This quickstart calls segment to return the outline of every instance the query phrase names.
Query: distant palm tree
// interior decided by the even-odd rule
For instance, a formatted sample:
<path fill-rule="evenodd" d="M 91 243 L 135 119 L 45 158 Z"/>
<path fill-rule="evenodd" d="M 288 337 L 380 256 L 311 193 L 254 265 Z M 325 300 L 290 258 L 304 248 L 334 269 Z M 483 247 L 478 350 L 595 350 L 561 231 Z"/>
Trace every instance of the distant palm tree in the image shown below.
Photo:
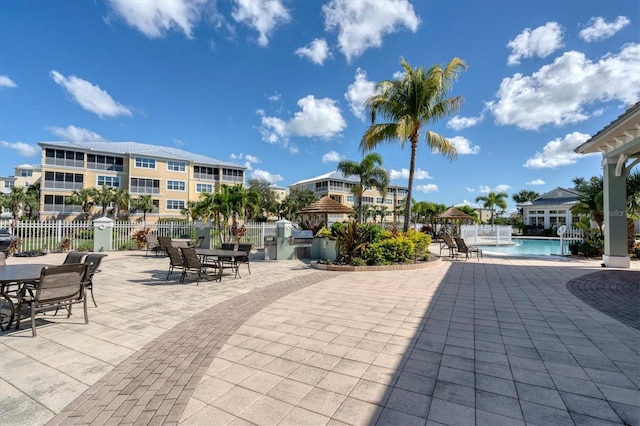
<path fill-rule="evenodd" d="M 492 213 L 491 218 L 491 225 L 493 226 L 495 222 L 495 208 L 496 206 L 502 209 L 506 209 L 507 205 L 505 199 L 509 198 L 507 192 L 490 192 L 485 196 L 480 196 L 476 197 L 476 202 L 482 202 L 483 207 L 490 209 Z"/>
<path fill-rule="evenodd" d="M 146 222 L 146 214 L 154 211 L 155 207 L 153 201 L 152 196 L 147 194 L 148 195 L 142 195 L 137 198 L 133 204 L 136 209 L 143 211 L 143 222 L 147 223 Z"/>
<path fill-rule="evenodd" d="M 113 215 L 113 219 L 116 220 L 118 219 L 120 210 L 124 207 L 128 207 L 130 200 L 130 194 L 124 189 L 120 188 L 115 190 L 112 200 L 114 204 Z"/>
<path fill-rule="evenodd" d="M 366 106 L 370 111 L 371 125 L 365 132 L 360 143 L 360 149 L 364 152 L 375 149 L 380 143 L 398 141 L 403 149 L 408 140 L 411 148 L 407 199 L 411 201 L 416 163 L 417 148 L 422 127 L 431 124 L 452 114 L 459 110 L 463 103 L 463 96 L 447 97 L 460 72 L 466 69 L 466 63 L 461 59 L 454 57 L 444 69 L 439 65 L 433 65 L 426 71 L 422 67 L 412 68 L 404 59 L 400 60 L 405 74 L 398 80 L 387 80 L 379 82 L 376 86 L 376 92 L 366 100 Z M 425 140 L 431 150 L 442 154 L 451 159 L 457 157 L 457 151 L 448 139 L 432 131 L 427 131 Z M 411 203 L 405 203 L 404 222 L 403 231 L 408 231 L 411 216 Z M 388 122 L 375 124 L 378 114 Z"/>
<path fill-rule="evenodd" d="M 571 207 L 571 212 L 575 215 L 586 215 L 597 224 L 600 233 L 602 234 L 605 215 L 604 214 L 604 189 L 602 176 L 594 176 L 587 181 L 581 178 L 574 178 L 575 188 L 580 194 L 578 202 Z"/>
<path fill-rule="evenodd" d="M 36 202 L 31 195 L 26 192 L 24 188 L 12 186 L 10 189 L 10 193 L 6 194 L 0 194 L 0 206 L 10 209 L 12 216 L 12 220 L 11 225 L 12 233 L 14 233 L 19 217 L 21 211 L 26 204 L 32 205 Z"/>
<path fill-rule="evenodd" d="M 363 194 L 366 189 L 374 187 L 378 190 L 381 196 L 385 198 L 390 179 L 388 171 L 382 166 L 383 161 L 381 156 L 376 153 L 370 153 L 364 157 L 360 163 L 348 160 L 344 160 L 339 163 L 337 169 L 346 177 L 357 176 L 359 181 L 352 191 L 357 198 L 358 208 L 358 223 L 365 221 L 364 213 Z"/>
<path fill-rule="evenodd" d="M 88 220 L 91 213 L 95 205 L 94 196 L 95 192 L 94 192 L 93 188 L 80 188 L 72 192 L 71 196 L 66 197 L 65 201 L 67 204 L 80 205 L 82 210 L 84 219 Z"/>
<path fill-rule="evenodd" d="M 107 209 L 110 203 L 113 202 L 115 191 L 115 189 L 107 185 L 103 185 L 101 189 L 93 188 L 93 197 L 96 202 L 101 205 L 102 210 L 101 214 L 104 218 L 107 214 Z"/>

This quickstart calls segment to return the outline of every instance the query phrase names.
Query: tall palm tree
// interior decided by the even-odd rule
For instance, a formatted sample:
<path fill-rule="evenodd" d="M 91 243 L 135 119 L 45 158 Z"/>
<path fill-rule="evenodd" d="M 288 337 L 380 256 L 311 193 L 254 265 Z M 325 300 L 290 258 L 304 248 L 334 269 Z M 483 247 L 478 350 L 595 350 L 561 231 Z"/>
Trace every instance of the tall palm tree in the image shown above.
<path fill-rule="evenodd" d="M 382 157 L 376 153 L 370 153 L 364 157 L 360 163 L 348 160 L 344 160 L 339 163 L 337 168 L 345 177 L 358 176 L 359 182 L 352 190 L 358 201 L 358 222 L 361 223 L 365 220 L 364 214 L 363 195 L 365 189 L 375 187 L 383 198 L 386 196 L 388 186 L 390 180 L 388 171 L 382 166 L 383 162 Z"/>
<path fill-rule="evenodd" d="M 464 100 L 462 96 L 447 97 L 460 72 L 466 69 L 466 64 L 461 58 L 453 58 L 446 67 L 434 65 L 427 70 L 421 67 L 413 69 L 404 59 L 400 60 L 405 73 L 399 80 L 387 80 L 379 82 L 376 86 L 376 93 L 366 100 L 366 106 L 370 111 L 371 125 L 365 132 L 360 143 L 360 148 L 363 152 L 375 149 L 380 143 L 400 141 L 402 149 L 408 140 L 411 150 L 407 199 L 412 198 L 417 149 L 422 127 L 431 124 L 452 114 L 460 109 Z M 430 149 L 453 159 L 457 156 L 457 151 L 447 138 L 427 130 L 425 140 Z M 403 231 L 408 231 L 411 215 L 411 203 L 405 203 L 404 222 Z M 375 124 L 379 114 L 386 122 Z"/>
<path fill-rule="evenodd" d="M 114 188 L 106 185 L 104 185 L 99 189 L 93 187 L 94 199 L 97 203 L 101 205 L 102 211 L 101 213 L 102 217 L 105 217 L 107 213 L 107 209 L 110 203 L 114 201 L 115 190 Z"/>
<path fill-rule="evenodd" d="M 114 204 L 113 215 L 113 220 L 117 220 L 121 209 L 128 206 L 130 201 L 130 195 L 126 190 L 122 188 L 117 188 L 113 194 L 112 200 Z"/>
<path fill-rule="evenodd" d="M 496 206 L 502 209 L 507 209 L 506 199 L 508 198 L 508 194 L 505 192 L 499 192 L 497 193 L 492 191 L 485 196 L 480 196 L 476 197 L 476 202 L 482 202 L 483 207 L 491 210 L 491 225 L 494 226 L 495 220 L 495 208 Z"/>
<path fill-rule="evenodd" d="M 11 211 L 12 217 L 11 227 L 13 235 L 15 235 L 15 229 L 21 212 L 26 204 L 34 205 L 35 201 L 31 195 L 27 193 L 23 187 L 18 187 L 12 186 L 10 189 L 10 193 L 1 195 L 0 204 Z"/>
<path fill-rule="evenodd" d="M 575 188 L 580 194 L 578 202 L 571 207 L 571 212 L 576 215 L 586 215 L 597 224 L 600 234 L 603 230 L 604 218 L 604 189 L 602 176 L 595 176 L 587 180 L 580 178 L 574 179 Z"/>

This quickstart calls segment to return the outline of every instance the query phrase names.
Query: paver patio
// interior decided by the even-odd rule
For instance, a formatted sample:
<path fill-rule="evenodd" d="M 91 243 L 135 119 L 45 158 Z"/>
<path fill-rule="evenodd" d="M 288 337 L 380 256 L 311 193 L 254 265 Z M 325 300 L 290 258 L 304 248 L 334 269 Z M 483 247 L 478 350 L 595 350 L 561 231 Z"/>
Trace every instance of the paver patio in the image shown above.
<path fill-rule="evenodd" d="M 95 277 L 96 307 L 89 308 L 90 323 L 85 325 L 80 311 L 70 318 L 45 316 L 34 339 L 26 324 L 21 331 L 0 333 L 0 424 L 253 424 L 270 425 L 333 424 L 453 424 L 640 424 L 640 331 L 602 312 L 607 310 L 573 295 L 583 276 L 591 289 L 603 277 L 599 262 L 487 257 L 480 261 L 443 261 L 440 265 L 422 270 L 348 273 L 318 271 L 299 261 L 252 261 L 252 273 L 217 282 L 177 283 L 178 273 L 165 283 L 168 258 L 145 257 L 137 252 L 113 252 L 103 264 L 103 272 Z M 640 263 L 632 262 L 624 307 L 632 320 L 640 302 L 630 303 L 640 282 Z M 42 258 L 10 258 L 10 262 L 61 263 L 63 255 L 51 254 Z M 603 295 L 613 305 L 618 293 Z"/>

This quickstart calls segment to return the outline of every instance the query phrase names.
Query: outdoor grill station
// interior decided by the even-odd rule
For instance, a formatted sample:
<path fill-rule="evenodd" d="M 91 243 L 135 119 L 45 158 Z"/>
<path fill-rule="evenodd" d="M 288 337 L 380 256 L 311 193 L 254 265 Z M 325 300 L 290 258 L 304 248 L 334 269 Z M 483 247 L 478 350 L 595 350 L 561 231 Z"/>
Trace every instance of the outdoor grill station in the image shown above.
<path fill-rule="evenodd" d="M 293 223 L 287 220 L 281 220 L 276 223 L 276 236 L 264 236 L 264 244 L 265 260 L 291 260 L 296 259 L 309 258 L 311 247 L 314 241 L 314 237 L 312 231 L 308 230 L 297 230 L 293 228 Z"/>

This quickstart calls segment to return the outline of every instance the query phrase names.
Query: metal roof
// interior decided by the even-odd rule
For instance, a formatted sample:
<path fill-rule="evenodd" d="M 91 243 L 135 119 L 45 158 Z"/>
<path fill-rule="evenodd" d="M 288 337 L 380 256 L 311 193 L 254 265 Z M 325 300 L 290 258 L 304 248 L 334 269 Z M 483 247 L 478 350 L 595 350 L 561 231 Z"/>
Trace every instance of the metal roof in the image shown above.
<path fill-rule="evenodd" d="M 359 183 L 359 179 L 356 175 L 347 177 L 341 172 L 334 171 L 319 176 L 299 181 L 292 184 L 290 186 L 296 185 L 318 181 L 323 180 L 329 179 L 345 181 Z"/>
<path fill-rule="evenodd" d="M 194 153 L 189 152 L 178 148 L 132 142 L 80 142 L 58 141 L 43 141 L 38 144 L 43 147 L 48 147 L 70 149 L 76 149 L 91 152 L 124 155 L 134 155 L 173 160 L 179 160 L 197 164 L 217 166 L 226 166 L 245 170 L 247 167 L 234 163 L 221 161 L 217 159 Z"/>

